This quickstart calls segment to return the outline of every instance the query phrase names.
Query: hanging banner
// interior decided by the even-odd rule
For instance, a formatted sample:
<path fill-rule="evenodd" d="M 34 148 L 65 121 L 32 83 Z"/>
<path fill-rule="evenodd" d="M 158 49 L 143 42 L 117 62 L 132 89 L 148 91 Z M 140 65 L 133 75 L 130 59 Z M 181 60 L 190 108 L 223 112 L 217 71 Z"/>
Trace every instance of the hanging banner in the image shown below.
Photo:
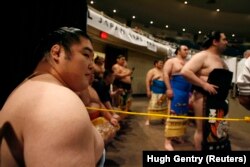
<path fill-rule="evenodd" d="M 105 32 L 118 38 L 128 42 L 131 43 L 141 46 L 147 47 L 147 49 L 148 49 L 155 52 L 157 51 L 157 46 L 156 42 L 153 41 L 146 37 L 135 32 L 129 28 L 123 26 L 117 23 L 90 9 L 89 8 L 88 13 L 87 24 L 97 29 Z"/>

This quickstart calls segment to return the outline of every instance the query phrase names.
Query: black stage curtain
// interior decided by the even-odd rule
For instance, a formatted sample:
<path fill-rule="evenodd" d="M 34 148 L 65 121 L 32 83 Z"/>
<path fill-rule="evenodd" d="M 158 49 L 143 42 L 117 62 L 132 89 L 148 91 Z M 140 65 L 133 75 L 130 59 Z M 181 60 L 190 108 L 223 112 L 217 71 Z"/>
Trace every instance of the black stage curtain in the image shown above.
<path fill-rule="evenodd" d="M 62 26 L 67 26 L 80 28 L 86 32 L 87 10 L 87 4 L 86 0 L 53 0 L 49 1 L 39 0 L 28 1 L 30 2 L 9 0 L 7 1 L 2 1 L 2 6 L 5 10 L 1 12 L 1 17 L 2 35 L 0 40 L 2 40 L 1 49 L 2 53 L 0 62 L 1 70 L 0 103 L 0 110 L 6 99 L 13 89 L 26 77 L 31 74 L 36 65 L 41 58 L 33 55 L 34 49 L 41 37 L 49 32 Z"/>

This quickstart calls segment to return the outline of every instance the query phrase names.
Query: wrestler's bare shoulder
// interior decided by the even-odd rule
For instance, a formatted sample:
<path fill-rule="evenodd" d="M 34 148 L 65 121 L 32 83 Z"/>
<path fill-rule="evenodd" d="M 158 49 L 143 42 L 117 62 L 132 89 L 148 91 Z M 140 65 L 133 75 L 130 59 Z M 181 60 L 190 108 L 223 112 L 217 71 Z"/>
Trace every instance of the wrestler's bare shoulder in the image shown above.
<path fill-rule="evenodd" d="M 169 58 L 166 62 L 171 62 L 175 60 L 176 58 L 177 57 L 173 57 Z"/>
<path fill-rule="evenodd" d="M 151 68 L 148 72 L 150 74 L 154 73 L 155 72 L 155 68 Z"/>
<path fill-rule="evenodd" d="M 164 67 L 169 66 L 171 64 L 173 64 L 175 59 L 177 58 L 174 57 L 169 58 L 164 64 Z"/>
<path fill-rule="evenodd" d="M 112 67 L 113 71 L 114 69 L 118 69 L 122 67 L 118 64 L 114 64 Z"/>
<path fill-rule="evenodd" d="M 43 110 L 42 112 L 50 112 L 51 115 L 53 111 L 48 111 L 46 110 L 51 110 L 51 108 L 56 107 L 59 111 L 60 109 L 64 110 L 66 108 L 64 107 L 70 108 L 74 108 L 79 110 L 80 107 L 83 108 L 83 104 L 78 96 L 74 92 L 67 88 L 63 86 L 53 82 L 47 81 L 32 80 L 28 80 L 20 86 L 11 94 L 3 108 L 3 110 L 7 110 L 9 112 L 18 112 L 18 116 L 23 114 L 27 116 L 31 113 L 37 112 L 41 112 L 41 110 Z"/>
<path fill-rule="evenodd" d="M 193 55 L 192 57 L 196 57 L 203 58 L 207 57 L 209 54 L 209 52 L 205 50 L 203 51 L 201 51 Z"/>

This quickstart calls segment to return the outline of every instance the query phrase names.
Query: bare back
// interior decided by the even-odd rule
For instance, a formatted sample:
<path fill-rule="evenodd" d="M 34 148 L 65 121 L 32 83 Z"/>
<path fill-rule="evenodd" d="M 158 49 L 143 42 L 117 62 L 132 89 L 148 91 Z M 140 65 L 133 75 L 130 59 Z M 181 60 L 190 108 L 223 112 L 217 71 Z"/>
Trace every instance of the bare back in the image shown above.
<path fill-rule="evenodd" d="M 4 121 L 9 123 L 10 135 L 5 136 L 1 150 L 2 159 L 1 166 L 4 167 L 12 167 L 24 165 L 29 166 L 83 166 L 94 166 L 100 158 L 103 150 L 103 142 L 101 136 L 95 129 L 91 123 L 88 114 L 84 105 L 78 96 L 71 90 L 63 86 L 54 78 L 48 74 L 44 74 L 33 78 L 25 82 L 12 93 L 5 104 L 1 112 L 5 119 Z"/>

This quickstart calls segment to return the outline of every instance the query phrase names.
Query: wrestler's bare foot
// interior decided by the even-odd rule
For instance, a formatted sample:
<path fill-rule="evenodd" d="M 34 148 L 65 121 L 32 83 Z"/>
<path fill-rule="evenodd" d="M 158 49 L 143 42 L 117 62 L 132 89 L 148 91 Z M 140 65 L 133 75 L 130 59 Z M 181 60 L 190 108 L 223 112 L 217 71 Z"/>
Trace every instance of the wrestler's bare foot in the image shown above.
<path fill-rule="evenodd" d="M 166 150 L 169 151 L 174 151 L 174 149 L 171 143 L 171 140 L 167 139 L 165 139 L 165 145 L 164 145 Z"/>
<path fill-rule="evenodd" d="M 146 120 L 145 125 L 148 126 L 150 125 L 149 120 Z"/>

